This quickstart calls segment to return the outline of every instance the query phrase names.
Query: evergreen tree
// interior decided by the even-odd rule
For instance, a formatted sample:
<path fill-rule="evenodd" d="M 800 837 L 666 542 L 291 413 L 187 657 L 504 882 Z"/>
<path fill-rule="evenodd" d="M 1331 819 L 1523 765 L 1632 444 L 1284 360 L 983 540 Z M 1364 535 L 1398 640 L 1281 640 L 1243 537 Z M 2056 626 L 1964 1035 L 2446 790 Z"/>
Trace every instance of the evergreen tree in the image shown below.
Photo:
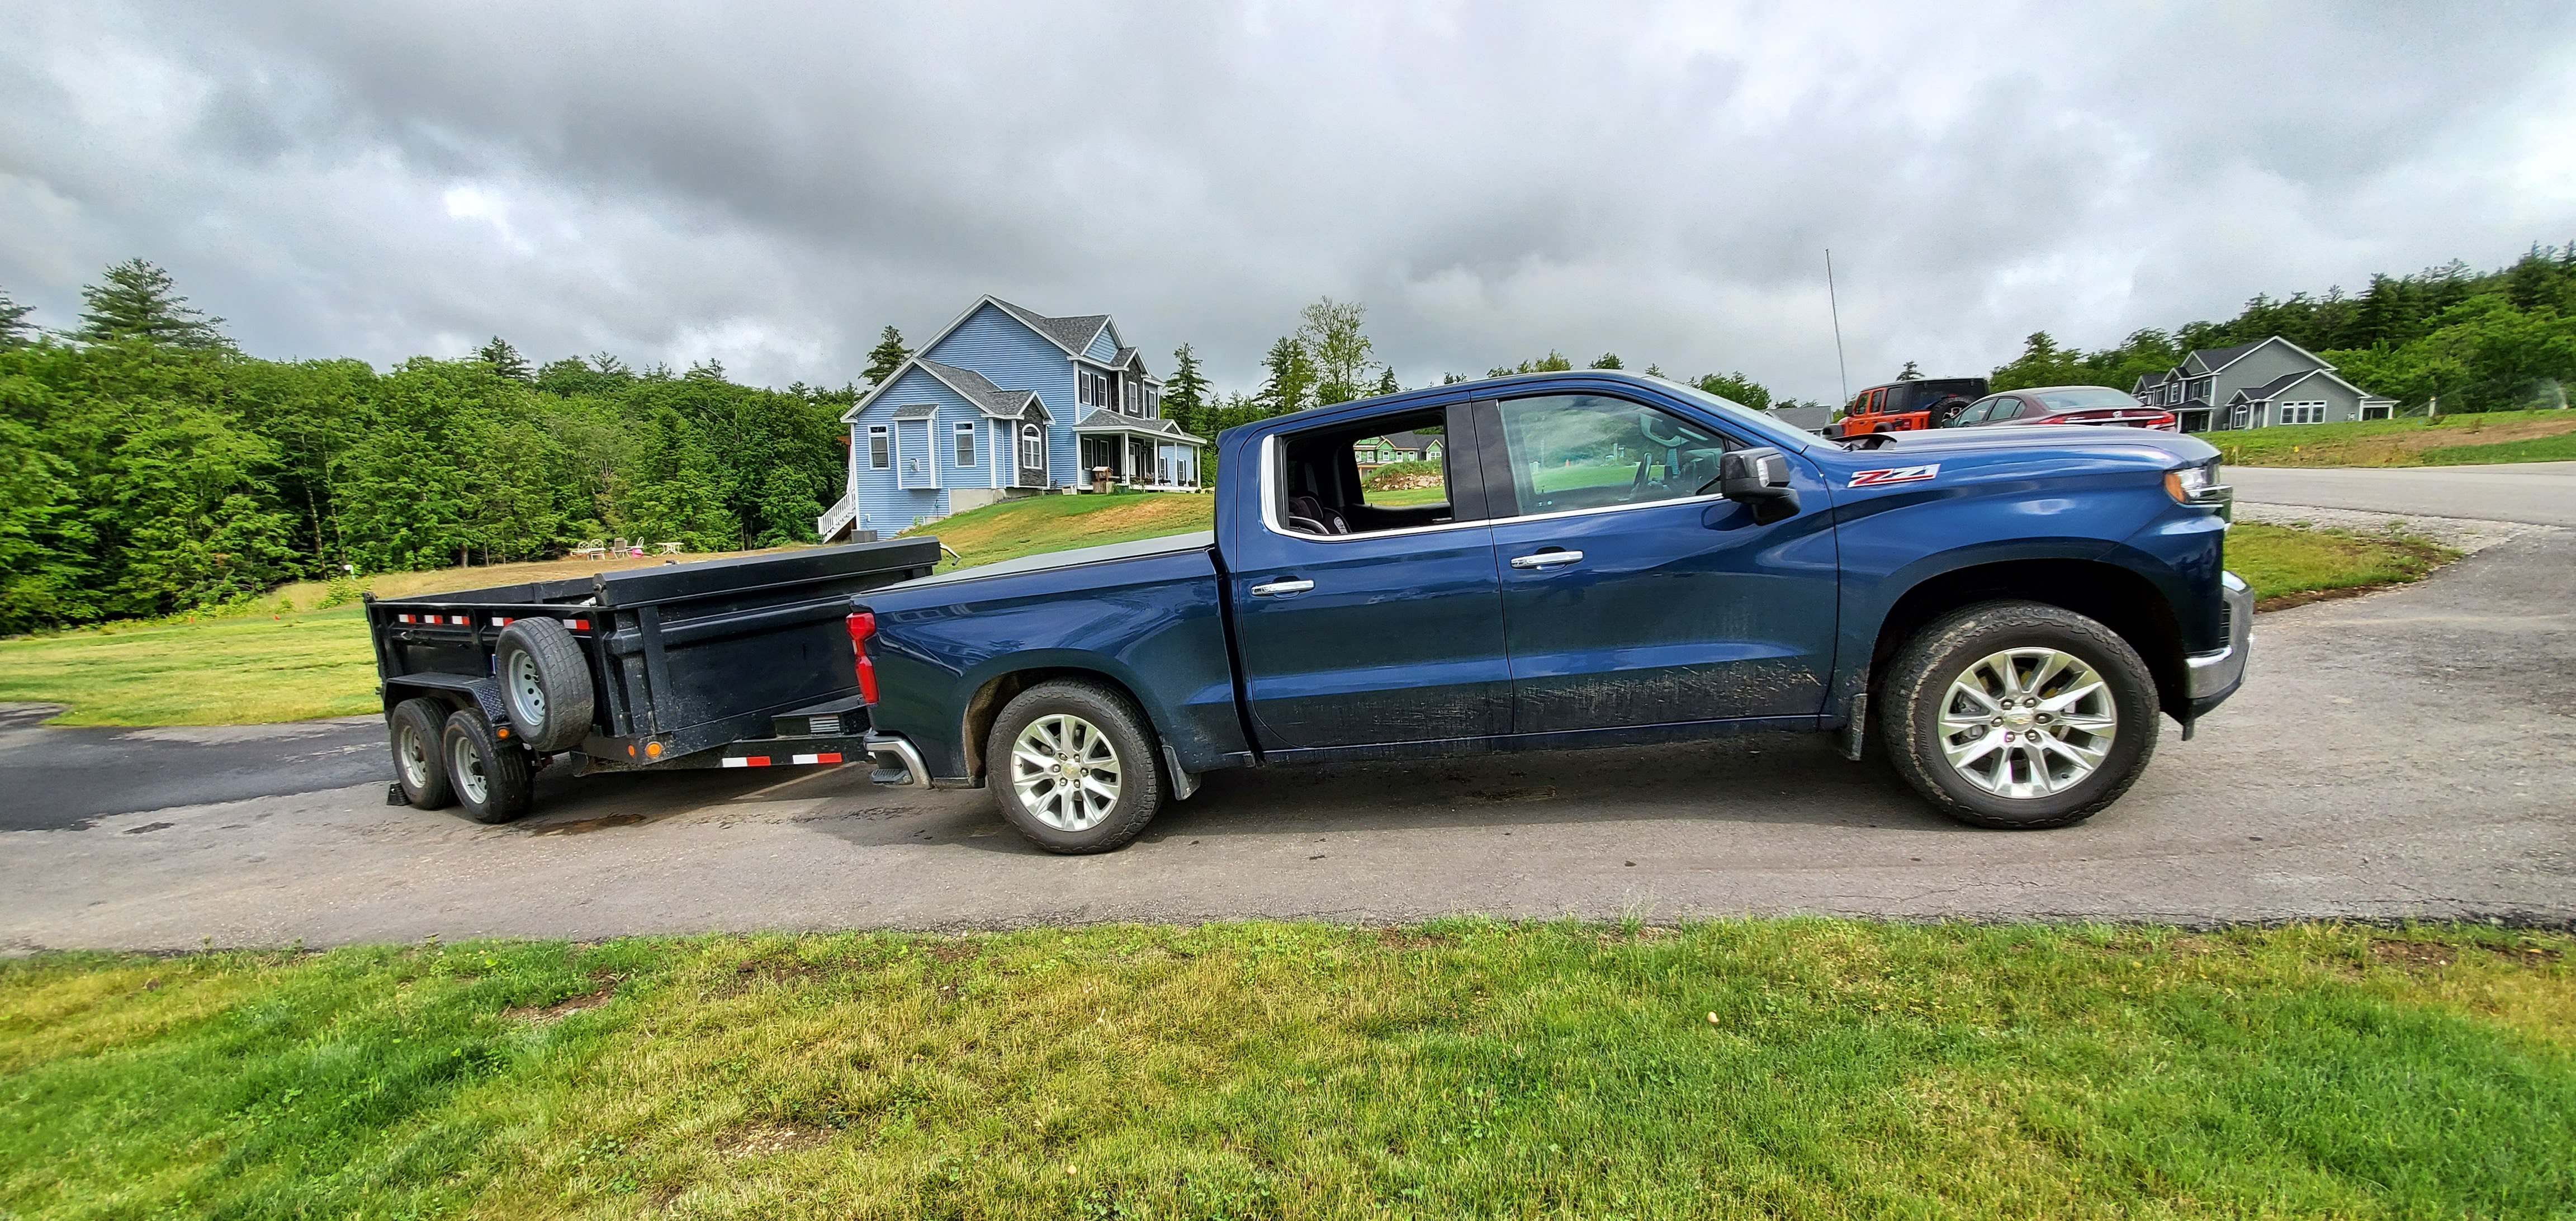
<path fill-rule="evenodd" d="M 889 325 L 883 328 L 879 342 L 868 354 L 869 364 L 862 375 L 870 388 L 881 384 L 894 373 L 911 354 L 896 327 Z"/>
<path fill-rule="evenodd" d="M 0 349 L 19 347 L 33 341 L 37 335 L 34 326 L 26 320 L 33 306 L 18 304 L 4 290 L 0 290 Z"/>
<path fill-rule="evenodd" d="M 225 319 L 205 316 L 202 311 L 188 306 L 166 271 L 137 257 L 107 268 L 100 283 L 85 287 L 81 292 L 86 304 L 77 338 L 85 342 L 104 343 L 132 339 L 191 350 L 230 350 L 231 344 L 216 328 Z"/>
<path fill-rule="evenodd" d="M 1894 380 L 1900 382 L 1923 379 L 1925 375 L 1919 371 L 1917 362 L 1909 360 L 1905 362 L 1903 368 L 1896 376 Z"/>
<path fill-rule="evenodd" d="M 1533 359 L 1525 359 L 1515 367 L 1499 366 L 1488 370 L 1487 377 L 1495 377 L 1542 372 L 1555 372 L 1570 371 L 1573 367 L 1570 360 L 1557 350 L 1551 349 L 1546 356 Z"/>
<path fill-rule="evenodd" d="M 1375 396 L 1385 396 L 1400 393 L 1401 387 L 1391 366 L 1385 366 L 1377 383 L 1370 393 Z"/>
<path fill-rule="evenodd" d="M 1174 350 L 1175 371 L 1164 387 L 1161 402 L 1164 416 L 1194 435 L 1210 435 L 1201 431 L 1212 408 L 1211 389 L 1192 346 L 1185 343 Z"/>
<path fill-rule="evenodd" d="M 1622 362 L 1615 352 L 1605 352 L 1591 363 L 1588 367 L 1594 369 L 1618 370 L 1625 368 Z"/>
<path fill-rule="evenodd" d="M 496 334 L 477 353 L 477 358 L 489 365 L 502 378 L 525 383 L 533 380 L 530 368 L 526 361 L 514 347 Z"/>
<path fill-rule="evenodd" d="M 1254 400 L 1261 405 L 1264 415 L 1276 415 L 1302 410 L 1312 405 L 1317 378 L 1315 366 L 1304 344 L 1296 336 L 1286 336 L 1276 340 L 1262 362 L 1267 379 Z"/>

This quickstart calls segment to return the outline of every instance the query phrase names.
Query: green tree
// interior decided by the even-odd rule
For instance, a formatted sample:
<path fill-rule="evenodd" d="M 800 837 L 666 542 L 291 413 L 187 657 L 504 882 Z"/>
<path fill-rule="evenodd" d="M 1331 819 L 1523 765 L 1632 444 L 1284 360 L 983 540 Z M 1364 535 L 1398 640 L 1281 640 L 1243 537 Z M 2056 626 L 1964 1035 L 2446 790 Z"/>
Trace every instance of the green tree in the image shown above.
<path fill-rule="evenodd" d="M 1375 396 L 1385 396 L 1400 393 L 1402 389 L 1391 366 L 1383 366 L 1378 381 L 1370 393 Z"/>
<path fill-rule="evenodd" d="M 1337 302 L 1327 296 L 1303 308 L 1296 338 L 1308 355 L 1313 368 L 1315 406 L 1330 405 L 1354 400 L 1363 394 L 1368 371 L 1377 366 L 1372 357 L 1373 344 L 1363 329 L 1366 305 L 1356 302 Z"/>
<path fill-rule="evenodd" d="M 37 329 L 26 320 L 33 307 L 16 303 L 4 290 L 0 290 L 0 349 L 19 347 L 34 341 Z"/>
<path fill-rule="evenodd" d="M 92 557 L 95 539 L 81 519 L 71 464 L 41 448 L 36 430 L 14 419 L 0 416 L 0 633 L 13 633 L 93 619 L 99 612 Z"/>
<path fill-rule="evenodd" d="M 1605 352 L 1593 361 L 1588 367 L 1597 370 L 1605 369 L 1610 370 L 1624 369 L 1624 365 L 1615 352 Z"/>
<path fill-rule="evenodd" d="M 1161 399 L 1163 415 L 1194 435 L 1209 435 L 1201 431 L 1213 406 L 1211 387 L 1203 372 L 1202 365 L 1190 344 L 1184 343 L 1174 350 L 1175 371 L 1164 387 Z"/>
<path fill-rule="evenodd" d="M 880 385 L 895 372 L 911 354 L 896 327 L 889 325 L 883 328 L 879 342 L 868 354 L 869 363 L 862 376 L 870 387 Z"/>
<path fill-rule="evenodd" d="M 522 382 L 533 382 L 533 377 L 529 365 L 513 345 L 495 334 L 476 354 L 479 359 L 491 366 L 497 375 L 506 379 Z"/>
<path fill-rule="evenodd" d="M 1774 394 L 1765 387 L 1752 381 L 1740 372 L 1732 372 L 1725 374 L 1704 374 L 1691 383 L 1702 391 L 1756 410 L 1766 410 L 1774 404 Z"/>
<path fill-rule="evenodd" d="M 1495 377 L 1522 374 L 1570 371 L 1573 367 L 1571 361 L 1558 350 L 1552 349 L 1544 357 L 1525 359 L 1515 367 L 1498 366 L 1488 370 L 1487 377 Z"/>
<path fill-rule="evenodd" d="M 294 575 L 293 517 L 278 507 L 263 476 L 273 472 L 277 457 L 263 438 L 239 429 L 214 410 L 179 404 L 133 434 L 116 451 L 117 510 L 131 526 L 131 541 L 114 591 L 123 611 L 144 614 L 208 607 L 261 592 Z"/>
<path fill-rule="evenodd" d="M 1286 336 L 1276 340 L 1262 362 L 1266 380 L 1255 398 L 1267 415 L 1285 414 L 1313 406 L 1317 378 L 1316 369 L 1305 345 L 1296 336 Z"/>
<path fill-rule="evenodd" d="M 81 290 L 86 305 L 77 337 L 85 342 L 104 343 L 136 338 L 157 345 L 200 350 L 230 350 L 231 344 L 216 328 L 225 319 L 207 316 L 186 304 L 188 298 L 179 295 L 167 271 L 137 257 L 107 268 L 100 282 Z"/>
<path fill-rule="evenodd" d="M 2061 347 L 2046 331 L 2038 331 L 2027 336 L 2023 353 L 2012 362 L 1994 370 L 1990 378 L 1991 389 L 1999 391 L 2038 386 L 2081 384 L 2087 381 L 2081 353 Z"/>
<path fill-rule="evenodd" d="M 1923 379 L 1925 375 L 1919 370 L 1917 362 L 1909 360 L 1905 362 L 1902 369 L 1893 380 L 1900 382 Z"/>

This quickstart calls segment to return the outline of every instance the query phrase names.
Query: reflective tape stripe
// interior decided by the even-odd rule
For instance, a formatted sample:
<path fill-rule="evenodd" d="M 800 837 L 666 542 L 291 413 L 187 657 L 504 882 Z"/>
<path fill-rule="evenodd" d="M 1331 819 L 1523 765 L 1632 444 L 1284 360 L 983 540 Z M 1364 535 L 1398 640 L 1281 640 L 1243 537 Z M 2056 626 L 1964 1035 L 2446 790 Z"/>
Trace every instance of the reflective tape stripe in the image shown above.
<path fill-rule="evenodd" d="M 791 761 L 796 764 L 840 764 L 844 757 L 838 753 L 821 753 L 819 754 L 799 754 L 791 756 Z"/>
<path fill-rule="evenodd" d="M 572 630 L 588 630 L 590 625 L 588 619 L 563 619 L 559 621 Z"/>
<path fill-rule="evenodd" d="M 505 627 L 514 620 L 506 617 L 495 617 L 492 621 L 492 626 L 497 627 Z"/>
<path fill-rule="evenodd" d="M 765 767 L 773 764 L 769 756 L 755 756 L 753 757 L 727 757 L 721 760 L 722 767 Z"/>

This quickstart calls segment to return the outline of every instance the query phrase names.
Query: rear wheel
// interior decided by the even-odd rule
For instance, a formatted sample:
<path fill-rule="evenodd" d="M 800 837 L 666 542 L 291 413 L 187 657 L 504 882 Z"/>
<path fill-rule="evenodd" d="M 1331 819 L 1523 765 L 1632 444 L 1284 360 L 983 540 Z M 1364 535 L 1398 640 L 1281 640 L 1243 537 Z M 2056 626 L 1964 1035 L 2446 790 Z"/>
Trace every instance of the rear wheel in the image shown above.
<path fill-rule="evenodd" d="M 1159 812 L 1164 790 L 1152 732 L 1144 717 L 1122 695 L 1091 683 L 1057 680 L 1032 687 L 1009 701 L 995 722 L 986 750 L 987 783 L 1006 818 L 1026 837 L 1051 853 L 1082 854 L 1111 851 L 1132 839 Z"/>
<path fill-rule="evenodd" d="M 442 754 L 458 803 L 478 822 L 497 824 L 514 820 L 527 812 L 533 796 L 532 770 L 527 752 L 496 737 L 490 724 L 479 711 L 470 709 L 453 712 L 446 720 L 442 737 Z"/>
<path fill-rule="evenodd" d="M 439 809 L 454 804 L 455 798 L 441 750 L 441 737 L 447 709 L 439 702 L 426 698 L 414 698 L 401 702 L 388 717 L 390 744 L 398 780 L 408 805 L 424 809 Z"/>
<path fill-rule="evenodd" d="M 2062 608 L 2027 602 L 1992 602 L 1961 609 L 1926 626 L 1900 650 L 1888 673 L 1879 715 L 1889 755 L 1898 772 L 1932 804 L 1960 822 L 1998 828 L 2045 828 L 2074 824 L 2116 801 L 2145 769 L 2156 741 L 2158 706 L 2152 675 L 2133 648 L 2104 624 Z"/>

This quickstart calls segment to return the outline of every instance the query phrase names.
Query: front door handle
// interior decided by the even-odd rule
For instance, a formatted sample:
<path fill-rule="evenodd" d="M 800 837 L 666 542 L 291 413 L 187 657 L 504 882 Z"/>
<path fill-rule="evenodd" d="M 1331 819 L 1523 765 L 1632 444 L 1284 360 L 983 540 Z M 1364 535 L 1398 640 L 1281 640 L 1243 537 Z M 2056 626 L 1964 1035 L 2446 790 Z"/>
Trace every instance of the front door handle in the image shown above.
<path fill-rule="evenodd" d="M 1252 586 L 1250 592 L 1255 596 L 1275 596 L 1297 594 L 1309 591 L 1314 588 L 1314 582 L 1306 579 L 1290 579 Z"/>
<path fill-rule="evenodd" d="M 1584 557 L 1583 552 L 1570 550 L 1553 550 L 1512 558 L 1509 562 L 1514 569 L 1537 570 L 1581 561 Z"/>

